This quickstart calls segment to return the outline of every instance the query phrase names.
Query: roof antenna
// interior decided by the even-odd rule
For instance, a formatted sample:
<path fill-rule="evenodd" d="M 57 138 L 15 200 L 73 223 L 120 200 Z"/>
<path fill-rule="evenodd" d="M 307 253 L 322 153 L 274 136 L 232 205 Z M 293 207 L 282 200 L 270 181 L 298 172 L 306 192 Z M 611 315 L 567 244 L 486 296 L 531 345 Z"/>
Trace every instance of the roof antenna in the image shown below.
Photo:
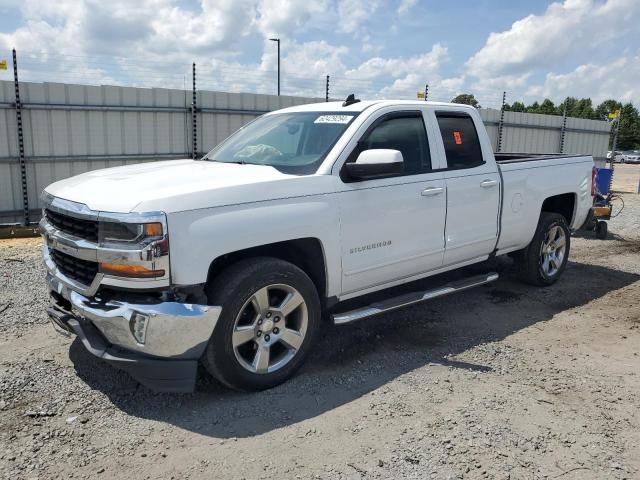
<path fill-rule="evenodd" d="M 353 94 L 349 94 L 346 99 L 342 104 L 343 107 L 346 107 L 356 103 L 360 102 L 360 99 L 356 99 L 354 94 L 352 93 Z"/>

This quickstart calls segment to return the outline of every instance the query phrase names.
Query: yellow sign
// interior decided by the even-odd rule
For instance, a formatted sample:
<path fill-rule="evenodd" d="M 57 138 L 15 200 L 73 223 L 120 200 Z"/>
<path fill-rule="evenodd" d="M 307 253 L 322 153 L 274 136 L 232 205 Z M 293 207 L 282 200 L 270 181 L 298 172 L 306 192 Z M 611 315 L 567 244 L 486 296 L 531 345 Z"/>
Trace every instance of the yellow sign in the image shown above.
<path fill-rule="evenodd" d="M 0 70 L 7 70 L 7 61 L 5 60 L 0 60 Z"/>
<path fill-rule="evenodd" d="M 417 95 L 416 93 L 418 99 L 424 99 L 425 97 L 425 92 L 423 91 L 419 91 L 418 93 L 417 91 Z"/>
<path fill-rule="evenodd" d="M 619 109 L 615 111 L 608 114 L 608 118 L 611 119 L 615 119 L 620 117 L 621 110 Z"/>

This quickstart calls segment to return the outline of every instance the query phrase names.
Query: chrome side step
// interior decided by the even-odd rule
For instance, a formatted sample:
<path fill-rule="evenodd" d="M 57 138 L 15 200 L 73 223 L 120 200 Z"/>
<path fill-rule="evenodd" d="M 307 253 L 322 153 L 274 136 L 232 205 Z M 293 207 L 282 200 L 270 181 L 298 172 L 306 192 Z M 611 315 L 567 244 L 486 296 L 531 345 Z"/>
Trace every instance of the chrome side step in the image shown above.
<path fill-rule="evenodd" d="M 492 282 L 498 279 L 499 275 L 493 271 L 487 274 L 474 276 L 469 278 L 447 284 L 441 287 L 421 292 L 413 292 L 396 297 L 371 304 L 371 305 L 346 312 L 332 315 L 333 324 L 344 324 L 421 302 L 427 300 L 447 295 Z"/>

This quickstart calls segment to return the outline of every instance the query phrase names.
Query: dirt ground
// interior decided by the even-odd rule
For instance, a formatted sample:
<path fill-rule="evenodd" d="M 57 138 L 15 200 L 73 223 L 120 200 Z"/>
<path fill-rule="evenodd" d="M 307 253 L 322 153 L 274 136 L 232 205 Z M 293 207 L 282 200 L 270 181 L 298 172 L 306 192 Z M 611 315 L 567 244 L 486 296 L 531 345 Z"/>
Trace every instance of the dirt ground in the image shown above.
<path fill-rule="evenodd" d="M 404 478 L 575 479 L 640 479 L 640 195 L 626 194 L 623 214 L 610 222 L 608 240 L 596 240 L 591 232 L 573 236 L 571 257 L 563 278 L 553 287 L 542 289 L 524 285 L 515 278 L 510 260 L 501 258 L 474 268 L 499 270 L 502 278 L 494 284 L 348 326 L 327 327 L 307 364 L 293 380 L 268 392 L 236 394 L 201 376 L 197 393 L 188 395 L 156 394 L 136 385 L 128 376 L 91 357 L 77 340 L 61 338 L 49 325 L 44 310 L 47 301 L 37 239 L 0 241 L 0 477 L 8 479 L 92 478 L 369 479 Z"/>
<path fill-rule="evenodd" d="M 636 164 L 614 164 L 614 182 L 613 186 L 615 191 L 629 193 L 638 193 L 640 186 L 640 165 Z"/>

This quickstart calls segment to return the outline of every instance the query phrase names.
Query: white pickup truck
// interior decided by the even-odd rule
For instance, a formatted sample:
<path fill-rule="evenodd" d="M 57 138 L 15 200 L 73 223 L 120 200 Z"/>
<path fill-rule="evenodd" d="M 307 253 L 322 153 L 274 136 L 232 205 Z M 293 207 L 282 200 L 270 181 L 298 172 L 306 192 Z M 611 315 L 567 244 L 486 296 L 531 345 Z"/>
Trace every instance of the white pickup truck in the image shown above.
<path fill-rule="evenodd" d="M 570 232 L 583 225 L 592 204 L 592 157 L 585 155 L 494 154 L 478 111 L 465 105 L 409 101 L 359 101 L 350 97 L 347 101 L 303 105 L 268 113 L 243 127 L 200 160 L 163 161 L 94 171 L 54 183 L 42 192 L 45 205 L 40 226 L 44 241 L 43 251 L 52 303 L 47 311 L 58 331 L 76 334 L 91 353 L 126 371 L 149 388 L 168 391 L 193 391 L 198 363 L 227 386 L 243 390 L 266 389 L 287 380 L 300 367 L 327 321 L 342 324 L 495 280 L 498 275 L 491 272 L 423 291 L 392 297 L 385 289 L 506 254 L 513 255 L 526 281 L 541 286 L 553 284 L 564 271 L 570 248 Z"/>

